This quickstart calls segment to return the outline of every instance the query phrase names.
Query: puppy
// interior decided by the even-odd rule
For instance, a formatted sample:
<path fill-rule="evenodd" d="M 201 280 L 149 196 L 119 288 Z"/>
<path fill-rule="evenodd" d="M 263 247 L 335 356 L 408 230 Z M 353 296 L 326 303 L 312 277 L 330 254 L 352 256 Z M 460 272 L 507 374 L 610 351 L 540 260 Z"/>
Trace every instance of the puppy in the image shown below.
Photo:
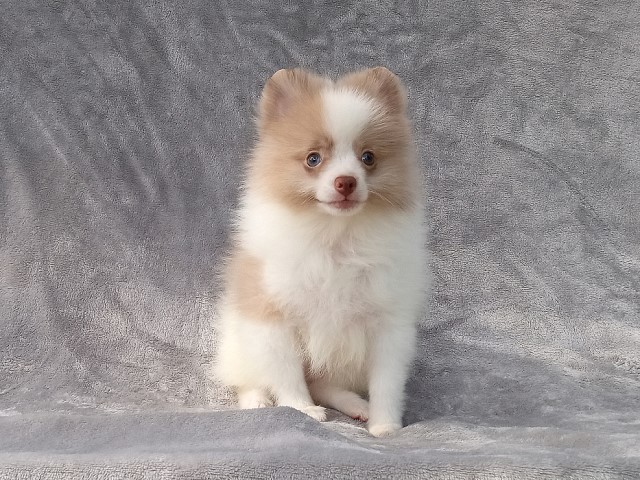
<path fill-rule="evenodd" d="M 293 407 L 322 422 L 326 418 L 325 406 L 337 410 L 367 423 L 369 432 L 376 437 L 391 434 L 402 427 L 404 387 L 415 350 L 416 325 L 427 289 L 423 199 L 420 172 L 414 154 L 406 108 L 406 96 L 400 80 L 387 69 L 379 67 L 346 75 L 335 82 L 300 69 L 280 70 L 269 79 L 263 91 L 258 114 L 258 140 L 249 163 L 236 226 L 235 240 L 226 271 L 226 288 L 220 303 L 219 346 L 216 369 L 221 382 L 236 389 L 240 408 L 256 408 L 274 405 Z"/>

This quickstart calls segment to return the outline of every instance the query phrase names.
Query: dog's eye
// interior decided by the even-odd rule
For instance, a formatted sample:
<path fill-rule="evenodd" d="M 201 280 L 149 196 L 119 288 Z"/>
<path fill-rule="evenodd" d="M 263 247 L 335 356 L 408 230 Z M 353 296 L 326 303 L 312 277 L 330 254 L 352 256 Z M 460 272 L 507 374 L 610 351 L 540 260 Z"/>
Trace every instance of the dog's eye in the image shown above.
<path fill-rule="evenodd" d="M 368 166 L 372 166 L 374 164 L 375 160 L 373 153 L 369 151 L 365 151 L 361 156 L 361 160 L 364 164 Z"/>
<path fill-rule="evenodd" d="M 309 154 L 306 159 L 306 164 L 310 167 L 316 167 L 321 163 L 322 159 L 319 153 L 315 152 L 310 154 Z"/>

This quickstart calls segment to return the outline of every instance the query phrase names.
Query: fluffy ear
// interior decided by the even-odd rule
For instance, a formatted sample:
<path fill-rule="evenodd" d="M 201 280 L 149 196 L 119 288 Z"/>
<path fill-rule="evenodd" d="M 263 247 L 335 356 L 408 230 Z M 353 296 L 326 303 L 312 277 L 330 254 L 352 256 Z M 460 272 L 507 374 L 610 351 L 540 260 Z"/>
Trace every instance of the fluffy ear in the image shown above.
<path fill-rule="evenodd" d="M 346 76 L 339 80 L 338 84 L 348 86 L 367 95 L 371 96 L 381 101 L 391 112 L 403 114 L 406 109 L 406 91 L 399 78 L 387 68 L 379 66 L 374 68 L 363 70 Z"/>
<path fill-rule="evenodd" d="M 295 103 L 320 88 L 324 83 L 321 78 L 309 72 L 302 69 L 281 69 L 274 74 L 266 83 L 262 93 L 259 109 L 259 122 L 263 125 L 272 121 L 286 117 Z"/>

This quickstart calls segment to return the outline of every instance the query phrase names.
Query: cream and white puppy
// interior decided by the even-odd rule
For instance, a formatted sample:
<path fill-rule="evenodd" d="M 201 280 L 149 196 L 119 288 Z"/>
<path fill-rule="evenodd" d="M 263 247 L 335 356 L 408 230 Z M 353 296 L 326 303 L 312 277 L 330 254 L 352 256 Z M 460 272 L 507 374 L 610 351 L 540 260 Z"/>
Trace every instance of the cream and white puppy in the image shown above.
<path fill-rule="evenodd" d="M 240 408 L 255 408 L 276 405 L 294 407 L 321 421 L 326 418 L 325 406 L 367 422 L 370 433 L 378 437 L 400 430 L 404 405 L 404 387 L 415 350 L 416 324 L 426 295 L 427 283 L 422 178 L 415 158 L 406 111 L 406 96 L 398 77 L 383 67 L 353 73 L 334 81 L 300 70 L 280 70 L 267 82 L 261 98 L 258 120 L 259 137 L 248 166 L 233 247 L 226 270 L 226 288 L 220 304 L 219 351 L 216 363 L 217 376 L 227 385 L 236 388 Z"/>

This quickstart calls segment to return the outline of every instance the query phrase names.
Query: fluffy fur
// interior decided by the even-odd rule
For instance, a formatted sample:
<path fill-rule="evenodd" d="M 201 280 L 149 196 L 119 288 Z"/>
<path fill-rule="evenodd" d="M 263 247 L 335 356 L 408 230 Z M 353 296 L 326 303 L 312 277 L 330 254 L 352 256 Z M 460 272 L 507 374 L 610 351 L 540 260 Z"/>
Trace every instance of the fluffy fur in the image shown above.
<path fill-rule="evenodd" d="M 405 383 L 415 347 L 415 327 L 427 286 L 425 262 L 421 174 L 415 160 L 407 118 L 404 90 L 398 78 L 384 67 L 353 73 L 334 82 L 302 70 L 279 70 L 266 84 L 261 98 L 258 120 L 259 138 L 250 162 L 237 223 L 236 241 L 226 270 L 226 287 L 220 309 L 220 345 L 216 368 L 219 379 L 237 390 L 240 408 L 258 408 L 275 404 L 296 408 L 321 421 L 325 419 L 325 406 L 367 422 L 370 433 L 380 437 L 401 428 Z"/>

